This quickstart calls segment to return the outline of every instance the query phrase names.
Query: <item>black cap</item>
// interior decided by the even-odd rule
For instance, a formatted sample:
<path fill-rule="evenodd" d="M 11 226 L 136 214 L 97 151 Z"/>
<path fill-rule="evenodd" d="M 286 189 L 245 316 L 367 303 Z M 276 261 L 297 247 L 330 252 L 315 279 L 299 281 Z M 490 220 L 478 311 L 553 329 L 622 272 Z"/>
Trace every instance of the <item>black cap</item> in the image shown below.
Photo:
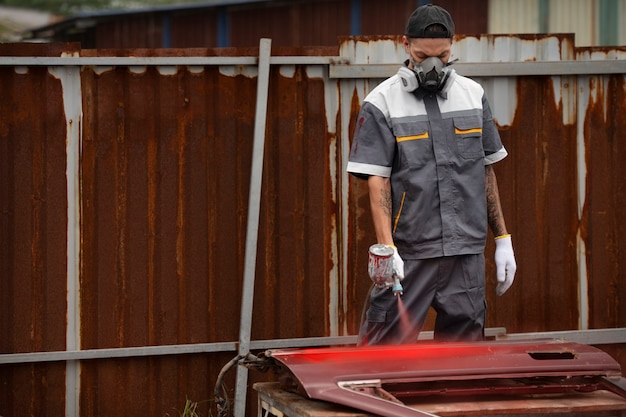
<path fill-rule="evenodd" d="M 410 16 L 406 26 L 405 35 L 410 38 L 453 38 L 455 31 L 454 23 L 449 13 L 444 9 L 436 5 L 428 4 L 417 8 Z M 442 25 L 445 31 L 426 31 L 428 27 L 435 24 Z"/>

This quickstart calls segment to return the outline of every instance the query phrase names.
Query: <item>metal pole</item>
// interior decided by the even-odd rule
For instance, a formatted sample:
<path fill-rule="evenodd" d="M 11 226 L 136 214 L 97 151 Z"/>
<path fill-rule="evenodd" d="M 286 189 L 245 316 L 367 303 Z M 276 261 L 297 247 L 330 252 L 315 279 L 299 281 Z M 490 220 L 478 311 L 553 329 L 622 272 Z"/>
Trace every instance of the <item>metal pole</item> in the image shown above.
<path fill-rule="evenodd" d="M 250 346 L 255 274 L 258 233 L 264 152 L 267 105 L 271 49 L 271 39 L 260 39 L 259 52 L 258 81 L 252 161 L 246 241 L 244 274 L 243 281 L 239 344 L 239 356 L 249 354 Z M 234 413 L 235 417 L 245 417 L 248 372 L 246 367 L 240 366 L 237 369 L 237 376 Z"/>

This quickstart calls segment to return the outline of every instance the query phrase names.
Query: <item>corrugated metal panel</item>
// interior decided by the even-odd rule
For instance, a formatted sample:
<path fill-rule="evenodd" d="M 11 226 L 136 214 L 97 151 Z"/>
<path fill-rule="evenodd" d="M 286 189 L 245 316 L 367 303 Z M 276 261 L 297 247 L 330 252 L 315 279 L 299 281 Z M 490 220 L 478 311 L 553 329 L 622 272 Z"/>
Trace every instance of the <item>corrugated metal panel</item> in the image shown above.
<path fill-rule="evenodd" d="M 618 38 L 616 45 L 626 45 L 626 26 L 618 23 L 617 28 Z M 618 0 L 617 17 L 618 22 L 621 16 L 626 16 L 626 0 Z"/>
<path fill-rule="evenodd" d="M 85 348 L 185 343 L 202 340 L 209 341 L 236 340 L 237 334 L 231 331 L 225 334 L 214 311 L 224 302 L 225 313 L 232 317 L 237 317 L 237 292 L 240 284 L 231 276 L 238 276 L 238 249 L 245 236 L 245 218 L 240 215 L 247 197 L 247 179 L 250 151 L 246 139 L 251 133 L 253 103 L 237 92 L 254 88 L 254 80 L 243 76 L 220 78 L 217 67 L 195 73 L 184 68 L 119 67 L 97 71 L 83 70 L 83 76 L 89 89 L 85 98 L 90 104 L 85 113 L 83 156 L 84 219 L 89 228 L 84 231 L 84 271 L 92 280 L 86 279 L 83 285 L 86 295 L 96 298 L 85 303 L 84 320 L 91 320 L 85 328 L 91 330 L 83 339 Z M 100 324 L 100 328 L 95 326 L 102 315 L 115 319 Z M 136 332 L 139 328 L 151 328 L 154 333 Z M 187 323 L 193 324 L 193 328 L 179 327 Z M 106 302 L 115 298 L 119 303 Z M 221 119 L 211 121 L 207 116 Z"/>
<path fill-rule="evenodd" d="M 418 3 L 414 0 L 395 0 L 384 2 L 373 0 L 362 0 L 361 5 L 360 35 L 402 35 L 405 28 L 406 20 L 415 8 Z"/>
<path fill-rule="evenodd" d="M 170 15 L 171 27 L 171 47 L 176 48 L 202 47 L 213 46 L 220 46 L 218 43 L 218 24 L 219 16 L 218 12 L 213 9 L 207 9 L 184 13 L 181 12 Z"/>
<path fill-rule="evenodd" d="M 454 20 L 455 28 L 457 35 L 479 35 L 487 32 L 488 20 L 488 12 L 489 2 L 480 0 L 441 0 L 431 2 L 440 5 L 449 11 Z"/>
<path fill-rule="evenodd" d="M 312 2 L 304 1 L 268 3 L 260 7 L 256 5 L 234 7 L 229 11 L 231 44 L 235 46 L 253 46 L 258 44 L 259 38 L 264 37 L 271 38 L 274 46 L 302 46 L 337 45 L 337 37 L 343 35 L 350 35 L 350 2 L 343 0 L 327 0 L 320 2 Z"/>
<path fill-rule="evenodd" d="M 419 3 L 415 0 L 392 0 L 384 2 L 373 0 L 354 2 L 350 0 L 334 0 L 314 1 L 301 0 L 297 1 L 268 1 L 200 6 L 185 5 L 180 7 L 147 8 L 143 11 L 94 13 L 83 17 L 73 17 L 66 22 L 35 30 L 36 36 L 45 37 L 54 31 L 53 39 L 80 42 L 84 48 L 148 48 L 171 47 L 204 47 L 227 46 L 244 47 L 257 46 L 260 37 L 272 38 L 274 46 L 337 46 L 339 37 L 353 35 L 391 35 L 403 33 L 406 20 Z M 481 0 L 443 0 L 436 2 L 449 10 L 453 16 L 464 16 L 457 20 L 457 33 L 468 34 L 486 33 L 488 16 L 487 11 L 488 3 Z M 228 39 L 217 39 L 221 36 Z"/>
<path fill-rule="evenodd" d="M 257 282 L 252 335 L 253 339 L 286 338 L 304 334 L 323 335 L 327 334 L 332 309 L 328 281 L 335 264 L 331 256 L 336 237 L 337 221 L 331 174 L 336 168 L 329 152 L 333 153 L 334 137 L 327 132 L 323 80 L 311 79 L 304 66 L 284 66 L 277 69 L 270 79 L 270 116 L 267 123 L 266 153 L 261 222 L 264 226 L 259 236 L 258 267 L 263 270 Z"/>
<path fill-rule="evenodd" d="M 161 14 L 151 13 L 135 15 L 128 16 L 122 19 L 106 20 L 100 22 L 93 28 L 94 38 L 93 48 L 102 49 L 109 48 L 113 49 L 122 48 L 158 48 L 163 47 L 163 20 L 165 16 Z"/>
<path fill-rule="evenodd" d="M 495 34 L 504 34 L 515 33 L 519 34 L 528 33 L 539 33 L 542 31 L 541 16 L 539 8 L 541 0 L 527 0 L 523 1 L 515 0 L 488 0 L 489 7 L 488 14 L 489 18 L 488 33 Z"/>
<path fill-rule="evenodd" d="M 488 322 L 493 326 L 504 325 L 513 331 L 530 332 L 540 329 L 557 330 L 577 328 L 579 324 L 578 287 L 575 283 L 577 274 L 577 257 L 575 246 L 578 218 L 575 210 L 576 196 L 576 116 L 574 79 L 570 77 L 542 77 L 476 79 L 484 86 L 500 129 L 503 142 L 511 156 L 495 166 L 499 184 L 502 203 L 509 231 L 513 234 L 520 271 L 512 296 L 500 298 L 489 292 Z M 540 37 L 529 35 L 525 37 L 491 36 L 477 40 L 467 39 L 460 41 L 457 49 L 460 60 L 465 62 L 502 61 L 558 61 L 574 58 L 574 40 L 565 36 Z M 488 276 L 494 277 L 493 244 L 489 241 L 487 252 Z M 568 307 L 555 316 L 551 305 L 545 301 L 557 298 Z M 484 41 L 491 47 L 485 48 Z"/>
<path fill-rule="evenodd" d="M 46 68 L 0 67 L 0 90 L 3 98 L 0 102 L 0 245 L 0 268 L 2 275 L 0 282 L 0 353 L 65 350 L 66 301 L 67 209 L 65 120 L 61 85 Z M 64 408 L 65 363 L 47 364 L 20 364 L 0 367 L 0 406 L 4 415 L 32 415 L 58 412 L 61 416 Z M 76 51 L 67 45 L 46 46 L 34 45 L 2 45 L 2 55 L 44 56 Z"/>
<path fill-rule="evenodd" d="M 513 156 L 496 167 L 503 201 L 512 232 L 516 235 L 516 250 L 522 272 L 516 289 L 514 301 L 503 298 L 492 299 L 491 320 L 499 321 L 496 309 L 505 307 L 515 318 L 509 317 L 507 325 L 526 331 L 534 331 L 540 328 L 558 330 L 577 327 L 579 323 L 578 291 L 575 284 L 577 274 L 575 240 L 578 218 L 574 210 L 576 190 L 575 143 L 572 139 L 576 133 L 575 119 L 571 113 L 574 109 L 566 105 L 572 98 L 566 96 L 577 92 L 568 88 L 568 77 L 534 77 L 511 82 L 518 94 L 514 117 L 502 132 L 503 141 Z M 566 58 L 571 46 L 567 39 L 559 41 L 560 57 L 538 56 L 539 60 Z M 555 300 L 568 306 L 555 315 L 552 305 L 545 300 Z M 494 89 L 503 86 L 493 85 Z"/>
<path fill-rule="evenodd" d="M 376 0 L 364 0 L 360 2 L 361 8 L 361 34 L 374 36 L 381 35 L 400 35 L 404 34 L 406 22 L 410 15 L 421 2 L 414 0 L 394 0 L 383 2 Z M 440 0 L 431 2 L 445 8 L 456 18 L 455 23 L 457 34 L 477 34 L 486 33 L 488 17 L 487 11 L 488 3 L 482 0 Z"/>
<path fill-rule="evenodd" d="M 625 250 L 626 246 L 626 213 L 623 208 L 626 201 L 626 189 L 623 183 L 626 173 L 623 162 L 626 149 L 622 134 L 626 125 L 623 115 L 626 101 L 626 75 L 609 76 L 582 76 L 578 78 L 579 100 L 578 114 L 585 117 L 579 121 L 578 143 L 579 151 L 578 163 L 584 174 L 584 182 L 579 183 L 580 234 L 579 251 L 583 252 L 585 263 L 582 270 L 581 279 L 589 293 L 589 310 L 588 325 L 593 328 L 600 326 L 614 327 L 619 323 L 623 323 L 626 317 L 626 309 L 624 305 L 626 268 Z M 601 50 L 589 48 L 578 51 L 577 59 L 584 60 L 626 59 L 626 47 L 619 50 Z"/>
<path fill-rule="evenodd" d="M 592 2 L 585 0 L 551 0 L 549 11 L 549 31 L 552 33 L 575 33 L 576 37 L 576 44 L 579 46 L 598 45 L 599 41 L 598 36 L 599 25 L 598 2 Z"/>
<path fill-rule="evenodd" d="M 193 67 L 114 66 L 82 68 L 84 106 L 81 180 L 82 194 L 81 349 L 228 341 L 237 340 L 254 110 L 255 70 L 243 67 Z M 270 118 L 268 124 L 253 339 L 268 339 L 328 335 L 331 318 L 336 321 L 337 298 L 327 282 L 333 268 L 338 216 L 331 172 L 338 172 L 333 158 L 336 136 L 327 132 L 324 73 L 318 70 L 309 75 L 305 66 L 274 67 L 270 83 Z M 16 279 L 3 282 L 3 330 L 2 352 L 65 350 L 66 233 L 65 134 L 61 85 L 41 66 L 20 74 L 18 69 L 3 67 L 4 116 L 3 160 L 8 181 L 3 181 L 3 241 L 11 258 L 3 257 L 6 273 Z M 107 360 L 83 363 L 81 374 L 81 415 L 139 414 L 151 399 L 149 415 L 162 415 L 183 404 L 185 396 L 210 399 L 213 380 L 229 358 L 227 353 L 211 357 L 199 356 L 171 359 Z M 32 396 L 44 401 L 47 396 L 29 370 L 61 369 L 55 389 L 64 386 L 63 366 L 14 366 L 16 376 L 3 372 L 2 381 L 20 392 L 10 391 L 1 403 L 15 407 Z M 56 415 L 63 415 L 63 391 L 43 408 Z M 26 391 L 21 379 L 40 391 Z"/>
<path fill-rule="evenodd" d="M 495 34 L 522 33 L 575 33 L 577 46 L 599 46 L 626 45 L 626 30 L 620 22 L 626 14 L 626 0 L 617 0 L 613 1 L 603 0 L 594 1 L 582 0 L 528 0 L 524 1 L 508 0 L 489 0 L 489 33 Z"/>
<path fill-rule="evenodd" d="M 124 48 L 256 46 L 260 37 L 271 37 L 275 46 L 336 46 L 338 37 L 353 35 L 369 35 L 373 36 L 402 34 L 407 17 L 421 2 L 416 0 L 360 1 L 342 0 L 300 1 L 269 1 L 209 4 L 205 5 L 191 4 L 176 6 L 152 7 L 141 10 L 96 13 L 73 17 L 65 21 L 34 30 L 34 36 L 52 40 L 80 42 L 84 48 Z M 626 30 L 619 20 L 626 12 L 626 0 L 524 0 L 440 0 L 432 2 L 447 8 L 456 20 L 456 32 L 462 35 L 497 34 L 576 33 L 577 46 L 626 45 Z"/>
<path fill-rule="evenodd" d="M 85 116 L 84 156 L 85 224 L 92 226 L 84 233 L 84 317 L 83 342 L 85 348 L 230 341 L 237 341 L 254 110 L 255 77 L 247 69 L 229 68 L 120 68 L 108 71 L 84 71 L 83 75 L 90 90 L 85 99 L 91 104 Z M 271 114 L 267 129 L 266 154 L 252 339 L 285 338 L 327 334 L 329 320 L 328 275 L 333 266 L 329 256 L 335 217 L 329 173 L 329 137 L 326 132 L 322 81 L 305 83 L 304 67 L 276 68 L 270 82 Z M 143 387 L 132 386 L 133 380 L 147 370 L 145 363 L 137 368 L 129 362 L 130 380 L 124 392 L 141 392 Z M 181 362 L 170 373 L 193 372 L 193 362 L 206 366 L 204 357 Z M 98 403 L 113 407 L 118 402 L 85 384 L 84 388 L 98 397 Z M 160 398 L 166 388 L 154 383 L 150 394 Z M 99 366 L 93 367 L 99 386 L 106 382 Z M 119 364 L 110 373 L 110 381 L 120 378 Z M 211 375 L 217 375 L 216 362 L 211 362 Z"/>

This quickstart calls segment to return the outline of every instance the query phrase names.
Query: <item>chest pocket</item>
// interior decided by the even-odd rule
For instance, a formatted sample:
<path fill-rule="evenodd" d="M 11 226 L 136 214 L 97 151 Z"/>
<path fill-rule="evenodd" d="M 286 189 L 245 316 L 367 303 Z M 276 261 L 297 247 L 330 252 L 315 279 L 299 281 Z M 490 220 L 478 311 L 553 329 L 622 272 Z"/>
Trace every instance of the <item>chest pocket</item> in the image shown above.
<path fill-rule="evenodd" d="M 432 141 L 428 128 L 428 122 L 413 123 L 409 126 L 402 126 L 403 128 L 401 133 L 397 133 L 396 140 L 397 145 L 401 162 L 403 166 L 420 167 L 433 158 Z"/>
<path fill-rule="evenodd" d="M 458 154 L 463 158 L 468 159 L 475 159 L 484 157 L 484 152 L 482 144 L 482 118 L 475 116 L 453 117 Z"/>

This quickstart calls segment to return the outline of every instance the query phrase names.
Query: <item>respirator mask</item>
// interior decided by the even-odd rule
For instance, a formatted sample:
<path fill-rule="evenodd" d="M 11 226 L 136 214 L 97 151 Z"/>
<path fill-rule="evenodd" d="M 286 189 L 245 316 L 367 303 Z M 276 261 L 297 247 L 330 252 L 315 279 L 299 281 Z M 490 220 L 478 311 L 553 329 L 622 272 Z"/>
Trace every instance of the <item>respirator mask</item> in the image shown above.
<path fill-rule="evenodd" d="M 448 80 L 455 71 L 447 67 L 452 63 L 444 64 L 438 57 L 429 57 L 420 63 L 417 63 L 410 57 L 413 68 L 406 66 L 401 67 L 398 73 L 404 89 L 410 93 L 421 87 L 427 92 L 431 93 L 435 93 L 444 89 Z"/>

